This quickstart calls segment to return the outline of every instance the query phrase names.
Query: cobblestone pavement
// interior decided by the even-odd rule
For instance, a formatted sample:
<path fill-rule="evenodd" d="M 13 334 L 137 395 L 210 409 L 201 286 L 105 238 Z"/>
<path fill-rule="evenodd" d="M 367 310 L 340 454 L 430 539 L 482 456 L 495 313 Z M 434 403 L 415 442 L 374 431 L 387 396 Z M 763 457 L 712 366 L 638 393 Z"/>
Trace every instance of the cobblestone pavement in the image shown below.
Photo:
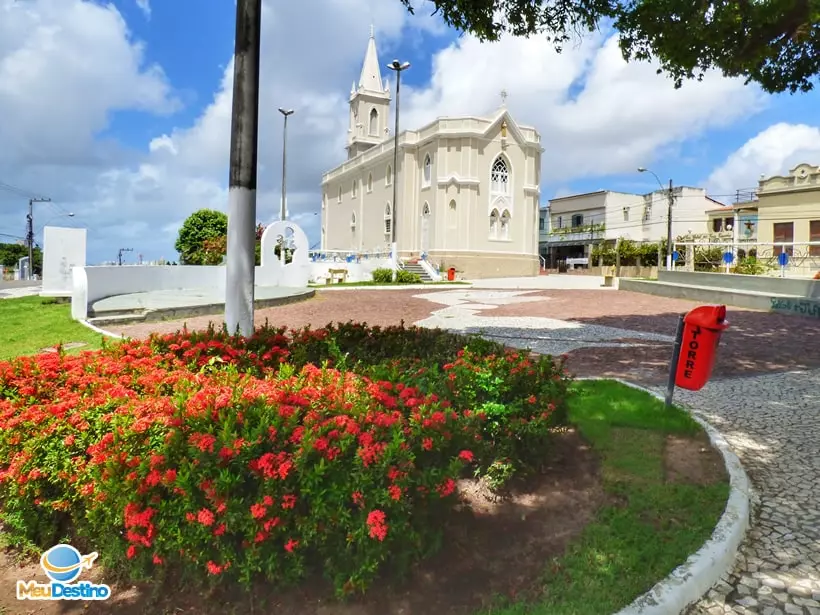
<path fill-rule="evenodd" d="M 771 615 L 820 615 L 820 455 L 820 321 L 744 310 L 729 310 L 730 327 L 721 342 L 715 379 L 699 392 L 678 391 L 675 397 L 722 431 L 746 469 L 753 485 L 751 526 L 733 568 L 687 615 L 737 613 Z M 551 293 L 499 293 L 491 299 L 474 292 L 460 302 L 437 301 L 448 305 L 418 324 L 480 332 L 511 345 L 554 354 L 569 352 L 569 367 L 580 375 L 611 375 L 642 383 L 661 392 L 666 373 L 677 316 L 697 304 L 623 292 L 602 295 L 597 291 L 564 291 Z"/>

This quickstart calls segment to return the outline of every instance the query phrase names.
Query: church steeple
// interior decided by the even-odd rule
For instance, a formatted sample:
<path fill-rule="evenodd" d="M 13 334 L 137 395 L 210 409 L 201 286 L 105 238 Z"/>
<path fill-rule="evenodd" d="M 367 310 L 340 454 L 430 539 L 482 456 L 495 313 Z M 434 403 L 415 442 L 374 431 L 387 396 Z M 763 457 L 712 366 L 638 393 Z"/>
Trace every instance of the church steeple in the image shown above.
<path fill-rule="evenodd" d="M 381 142 L 387 137 L 389 108 L 391 99 L 388 86 L 382 79 L 373 26 L 371 25 L 370 34 L 358 83 L 354 83 L 350 98 L 350 123 L 348 131 L 348 155 L 350 159 Z"/>

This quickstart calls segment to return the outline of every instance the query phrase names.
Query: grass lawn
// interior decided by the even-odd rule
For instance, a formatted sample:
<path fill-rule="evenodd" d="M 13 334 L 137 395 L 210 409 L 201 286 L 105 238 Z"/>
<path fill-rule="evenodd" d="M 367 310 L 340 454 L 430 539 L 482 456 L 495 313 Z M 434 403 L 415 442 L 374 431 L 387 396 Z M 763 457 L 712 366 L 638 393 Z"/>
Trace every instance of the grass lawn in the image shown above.
<path fill-rule="evenodd" d="M 52 299 L 34 296 L 0 300 L 0 360 L 7 360 L 17 356 L 34 354 L 45 348 L 74 342 L 85 343 L 79 350 L 94 349 L 99 348 L 103 337 L 70 318 L 70 303 L 59 303 Z"/>
<path fill-rule="evenodd" d="M 667 436 L 704 439 L 702 429 L 688 414 L 678 408 L 666 409 L 662 402 L 647 394 L 613 381 L 581 381 L 574 385 L 576 394 L 571 402 L 570 419 L 601 458 L 603 482 L 609 501 L 564 556 L 547 563 L 541 594 L 530 602 L 508 604 L 488 612 L 494 615 L 591 615 L 615 613 L 665 577 L 708 539 L 725 507 L 730 488 L 724 476 L 708 485 L 666 480 L 664 448 Z"/>

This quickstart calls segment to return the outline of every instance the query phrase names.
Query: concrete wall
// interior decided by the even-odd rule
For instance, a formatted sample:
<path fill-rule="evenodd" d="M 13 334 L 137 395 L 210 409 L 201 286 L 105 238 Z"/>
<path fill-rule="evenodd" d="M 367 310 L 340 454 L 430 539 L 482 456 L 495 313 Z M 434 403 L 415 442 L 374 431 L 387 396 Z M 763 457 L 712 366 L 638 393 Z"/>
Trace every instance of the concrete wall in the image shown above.
<path fill-rule="evenodd" d="M 658 275 L 658 281 L 666 283 L 708 287 L 720 289 L 746 291 L 811 298 L 820 298 L 820 280 L 730 274 L 699 272 L 669 271 L 661 270 Z"/>
<path fill-rule="evenodd" d="M 314 283 L 324 283 L 328 277 L 330 269 L 339 270 L 345 269 L 347 272 L 346 282 L 364 282 L 372 280 L 372 272 L 378 268 L 393 268 L 389 258 L 370 258 L 357 262 L 350 263 L 342 261 L 338 262 L 328 261 L 311 262 L 310 281 Z"/>
<path fill-rule="evenodd" d="M 489 278 L 537 276 L 540 272 L 540 262 L 538 256 L 533 254 L 516 254 L 466 251 L 460 252 L 441 252 L 431 251 L 430 258 L 445 270 L 451 267 L 455 268 L 460 278 L 469 280 Z"/>
<path fill-rule="evenodd" d="M 44 232 L 42 287 L 41 296 L 70 297 L 72 293 L 72 268 L 86 266 L 86 229 L 45 226 Z"/>

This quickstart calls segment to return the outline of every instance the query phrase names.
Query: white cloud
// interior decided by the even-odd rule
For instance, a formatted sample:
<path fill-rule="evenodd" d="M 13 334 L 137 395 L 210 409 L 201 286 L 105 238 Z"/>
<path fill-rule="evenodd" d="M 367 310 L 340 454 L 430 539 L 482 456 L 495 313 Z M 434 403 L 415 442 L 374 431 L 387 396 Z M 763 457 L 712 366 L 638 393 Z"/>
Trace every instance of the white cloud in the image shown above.
<path fill-rule="evenodd" d="M 137 7 L 143 12 L 146 18 L 150 18 L 151 14 L 151 8 L 149 0 L 136 0 Z"/>
<path fill-rule="evenodd" d="M 769 127 L 750 139 L 736 151 L 729 155 L 721 165 L 714 170 L 707 181 L 707 186 L 716 194 L 727 194 L 732 192 L 738 187 L 755 188 L 761 175 L 769 176 L 777 174 L 784 174 L 801 162 L 820 166 L 820 127 L 803 124 L 778 123 Z"/>
<path fill-rule="evenodd" d="M 759 90 L 715 74 L 708 75 L 703 81 L 686 83 L 682 89 L 675 90 L 671 81 L 656 73 L 656 66 L 646 63 L 626 63 L 621 56 L 615 36 L 596 34 L 558 54 L 546 40 L 506 38 L 494 44 L 482 44 L 470 37 L 460 39 L 435 57 L 433 77 L 428 87 L 412 92 L 402 102 L 402 125 L 417 126 L 441 115 L 483 114 L 498 108 L 501 88 L 508 92 L 507 106 L 519 122 L 535 126 L 540 131 L 544 148 L 542 180 L 546 182 L 563 182 L 586 176 L 611 174 L 632 171 L 638 166 L 647 164 L 666 147 L 693 137 L 710 128 L 729 124 L 758 110 L 764 101 Z"/>
<path fill-rule="evenodd" d="M 88 225 L 91 259 L 114 258 L 119 247 L 131 247 L 148 258 L 174 258 L 172 247 L 177 228 L 188 214 L 202 206 L 226 210 L 233 66 L 228 57 L 220 86 L 196 122 L 147 139 L 137 157 L 94 137 L 104 129 L 112 109 L 136 109 L 154 113 L 172 112 L 177 104 L 160 68 L 145 65 L 142 46 L 134 41 L 116 9 L 86 0 L 0 0 L 0 142 L 0 180 L 37 178 L 37 189 L 57 196 Z M 600 33 L 559 55 L 540 39 L 506 39 L 488 46 L 466 36 L 434 56 L 431 82 L 422 88 L 403 88 L 402 126 L 416 127 L 438 115 L 484 114 L 498 106 L 502 87 L 509 91 L 508 105 L 518 120 L 538 127 L 545 147 L 543 181 L 563 186 L 574 178 L 626 171 L 650 162 L 660 151 L 711 127 L 728 124 L 758 108 L 761 99 L 757 90 L 714 75 L 676 91 L 650 64 L 625 64 L 614 40 Z M 288 210 L 315 238 L 321 173 L 343 160 L 347 123 L 347 97 L 351 82 L 358 77 L 371 20 L 375 25 L 382 61 L 403 56 L 421 32 L 441 32 L 441 24 L 424 5 L 411 18 L 398 0 L 306 0 L 295 2 L 264 1 L 260 102 L 258 219 L 268 221 L 278 214 L 281 170 L 282 116 L 275 110 L 281 105 L 297 109 L 288 124 Z M 8 219 L 0 215 L 0 233 Z"/>

